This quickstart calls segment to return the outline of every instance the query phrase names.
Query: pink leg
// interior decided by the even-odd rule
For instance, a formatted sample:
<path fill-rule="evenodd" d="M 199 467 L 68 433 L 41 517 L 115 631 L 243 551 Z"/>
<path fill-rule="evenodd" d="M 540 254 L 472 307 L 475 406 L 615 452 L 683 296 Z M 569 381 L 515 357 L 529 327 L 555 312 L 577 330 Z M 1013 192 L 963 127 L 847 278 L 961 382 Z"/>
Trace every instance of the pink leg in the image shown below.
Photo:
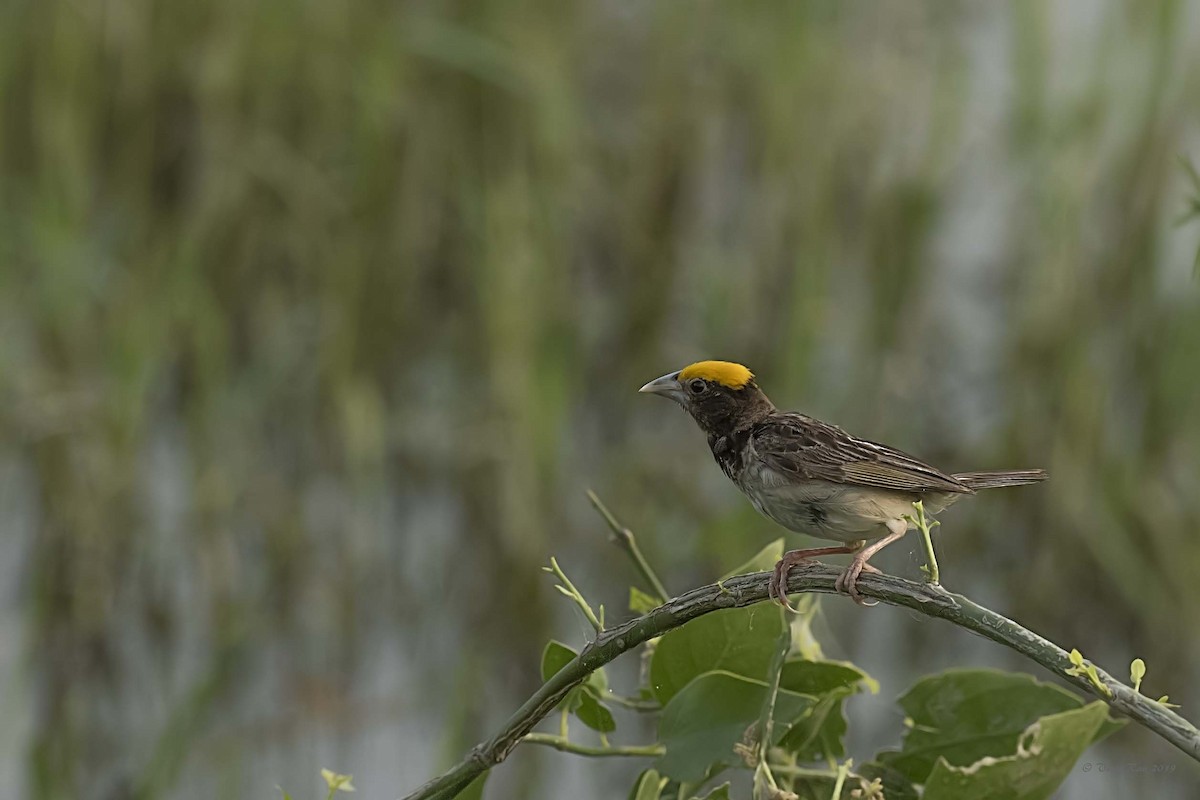
<path fill-rule="evenodd" d="M 835 584 L 835 590 L 846 592 L 859 605 L 873 605 L 873 603 L 867 603 L 857 591 L 856 582 L 863 571 L 878 573 L 881 571 L 867 563 L 872 556 L 888 545 L 903 537 L 907 531 L 907 523 L 903 520 L 893 520 L 886 523 L 890 532 L 887 536 L 883 537 L 857 553 L 848 567 L 838 578 Z"/>
<path fill-rule="evenodd" d="M 768 588 L 769 596 L 794 614 L 795 610 L 790 604 L 787 598 L 786 586 L 788 574 L 791 568 L 803 563 L 810 562 L 817 556 L 837 554 L 846 554 L 858 552 L 866 542 L 862 540 L 841 546 L 802 549 L 789 551 L 777 562 Z"/>

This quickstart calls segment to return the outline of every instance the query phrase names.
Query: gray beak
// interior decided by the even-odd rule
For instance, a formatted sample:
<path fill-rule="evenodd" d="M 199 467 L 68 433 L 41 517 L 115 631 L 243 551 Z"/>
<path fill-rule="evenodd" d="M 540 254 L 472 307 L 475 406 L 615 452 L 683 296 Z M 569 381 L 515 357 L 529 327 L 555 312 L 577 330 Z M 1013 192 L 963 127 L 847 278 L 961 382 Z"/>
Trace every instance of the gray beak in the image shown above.
<path fill-rule="evenodd" d="M 683 405 L 687 397 L 682 386 L 678 381 L 679 372 L 677 371 L 660 377 L 640 387 L 639 392 L 657 394 L 673 400 Z"/>

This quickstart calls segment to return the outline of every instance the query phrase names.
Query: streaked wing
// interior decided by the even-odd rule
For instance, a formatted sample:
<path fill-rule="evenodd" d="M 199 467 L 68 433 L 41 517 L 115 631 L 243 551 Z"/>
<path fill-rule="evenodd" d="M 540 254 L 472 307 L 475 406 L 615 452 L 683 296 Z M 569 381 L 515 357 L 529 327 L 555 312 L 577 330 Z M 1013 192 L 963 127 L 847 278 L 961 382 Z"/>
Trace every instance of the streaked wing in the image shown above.
<path fill-rule="evenodd" d="M 894 448 L 854 437 L 835 426 L 798 413 L 776 413 L 754 426 L 751 433 L 751 444 L 757 456 L 771 469 L 781 474 L 795 477 L 913 492 L 939 491 L 961 493 L 973 493 L 970 488 L 948 475 Z"/>

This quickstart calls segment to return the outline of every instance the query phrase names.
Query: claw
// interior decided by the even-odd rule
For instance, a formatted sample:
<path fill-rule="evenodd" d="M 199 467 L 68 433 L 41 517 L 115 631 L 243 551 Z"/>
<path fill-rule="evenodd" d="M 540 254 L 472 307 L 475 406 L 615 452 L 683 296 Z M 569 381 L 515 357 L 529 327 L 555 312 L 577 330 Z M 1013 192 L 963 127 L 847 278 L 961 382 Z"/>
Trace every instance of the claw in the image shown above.
<path fill-rule="evenodd" d="M 863 571 L 879 574 L 880 570 L 866 563 L 876 552 L 904 535 L 906 528 L 902 527 L 857 553 L 846 569 L 835 581 L 835 590 L 846 593 L 860 606 L 869 607 L 877 604 L 877 602 L 869 602 L 863 598 L 857 589 L 857 580 Z"/>
<path fill-rule="evenodd" d="M 791 605 L 787 595 L 787 576 L 793 565 L 786 557 L 778 560 L 769 583 L 768 592 L 769 596 L 783 607 L 792 613 L 796 613 L 796 609 Z"/>
<path fill-rule="evenodd" d="M 787 597 L 787 578 L 792 567 L 816 562 L 814 556 L 831 554 L 852 553 L 858 552 L 862 546 L 863 542 L 853 542 L 845 546 L 803 549 L 786 552 L 776 564 L 768 586 L 769 597 L 777 602 L 784 608 L 793 613 L 797 613 L 795 608 L 791 605 Z"/>
<path fill-rule="evenodd" d="M 873 604 L 864 599 L 857 589 L 857 579 L 867 566 L 856 559 L 841 573 L 835 581 L 835 590 L 849 595 L 854 602 L 861 606 L 868 606 Z M 879 572 L 873 566 L 870 571 Z"/>

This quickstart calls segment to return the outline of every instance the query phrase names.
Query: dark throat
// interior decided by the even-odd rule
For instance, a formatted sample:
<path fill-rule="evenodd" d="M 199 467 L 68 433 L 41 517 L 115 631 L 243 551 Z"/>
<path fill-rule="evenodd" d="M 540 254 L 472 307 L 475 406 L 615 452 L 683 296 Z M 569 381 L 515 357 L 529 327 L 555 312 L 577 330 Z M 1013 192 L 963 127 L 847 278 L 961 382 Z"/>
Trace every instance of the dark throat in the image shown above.
<path fill-rule="evenodd" d="M 752 383 L 741 390 L 727 394 L 725 403 L 715 404 L 704 415 L 697 415 L 697 421 L 705 432 L 714 457 L 724 473 L 734 480 L 744 467 L 744 453 L 753 425 L 775 411 L 775 407 L 756 385 Z"/>

